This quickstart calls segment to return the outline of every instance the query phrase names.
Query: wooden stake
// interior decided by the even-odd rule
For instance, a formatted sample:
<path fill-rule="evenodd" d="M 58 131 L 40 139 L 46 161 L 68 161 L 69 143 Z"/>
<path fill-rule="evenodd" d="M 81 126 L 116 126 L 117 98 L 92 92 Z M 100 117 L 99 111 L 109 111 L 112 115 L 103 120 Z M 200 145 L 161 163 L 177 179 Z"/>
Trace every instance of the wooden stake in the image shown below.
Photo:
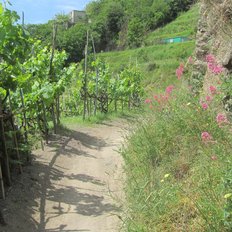
<path fill-rule="evenodd" d="M 88 48 L 89 36 L 89 32 L 87 29 L 87 37 L 85 49 L 85 63 L 84 78 L 84 106 L 83 115 L 83 119 L 84 121 L 86 117 L 87 105 L 87 69 L 88 53 Z"/>
<path fill-rule="evenodd" d="M 19 152 L 18 141 L 16 133 L 17 133 L 16 128 L 15 130 L 14 117 L 12 112 L 12 108 L 11 95 L 9 90 L 9 105 L 10 107 L 11 121 L 13 131 L 13 135 L 14 143 L 16 151 L 16 155 L 19 163 L 18 162 L 20 174 L 24 173 L 23 172 L 22 168 L 20 155 Z"/>
<path fill-rule="evenodd" d="M 97 106 L 98 90 L 98 86 L 99 72 L 98 67 L 95 68 L 96 74 L 96 84 L 95 91 L 94 106 L 94 114 L 96 117 L 97 110 Z M 92 34 L 91 35 L 92 44 L 94 55 L 94 59 L 96 63 L 97 58 L 96 57 L 96 53 L 94 40 Z"/>
<path fill-rule="evenodd" d="M 5 135 L 4 124 L 3 117 L 2 102 L 0 98 L 0 131 L 2 134 L 2 147 L 4 159 L 4 169 L 6 181 L 7 185 L 11 186 L 11 178 L 10 169 L 9 158 L 6 145 L 6 140 Z"/>
<path fill-rule="evenodd" d="M 52 51 L 50 59 L 49 70 L 50 81 L 53 82 L 55 78 L 54 75 L 55 75 L 54 73 L 53 62 L 55 51 L 56 42 L 57 30 L 57 25 L 58 24 L 54 23 L 53 28 L 52 46 Z M 52 115 L 54 130 L 55 135 L 57 132 L 57 122 L 55 112 L 55 103 L 53 102 L 51 107 L 52 113 L 51 111 Z"/>
<path fill-rule="evenodd" d="M 43 111 L 42 109 L 43 113 L 43 124 L 45 132 L 45 139 L 47 145 L 48 143 L 48 129 L 47 124 L 46 111 L 44 102 L 42 100 L 42 107 Z"/>
<path fill-rule="evenodd" d="M 1 192 L 2 199 L 5 200 L 5 192 L 3 179 L 2 172 L 1 163 L 1 159 L 0 161 L 0 178 Z"/>
<path fill-rule="evenodd" d="M 24 96 L 23 89 L 20 89 L 20 94 L 21 100 L 23 111 L 22 117 L 24 118 L 22 119 L 23 123 L 24 135 L 25 144 L 28 145 L 28 137 L 27 124 L 27 120 L 26 116 L 25 105 Z M 27 158 L 27 162 L 29 163 L 31 162 L 29 153 L 28 151 L 26 152 Z"/>

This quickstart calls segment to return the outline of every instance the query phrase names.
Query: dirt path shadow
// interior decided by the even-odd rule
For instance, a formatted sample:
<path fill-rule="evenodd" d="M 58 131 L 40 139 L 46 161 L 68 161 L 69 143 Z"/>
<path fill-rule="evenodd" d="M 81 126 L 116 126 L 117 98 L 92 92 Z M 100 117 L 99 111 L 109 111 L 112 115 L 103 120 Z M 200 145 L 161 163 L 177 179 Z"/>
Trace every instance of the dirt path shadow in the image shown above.
<path fill-rule="evenodd" d="M 38 150 L 34 152 L 35 159 L 32 166 L 25 167 L 23 175 L 15 180 L 14 188 L 9 189 L 7 193 L 7 200 L 4 202 L 0 201 L 0 205 L 7 225 L 3 226 L 0 225 L 0 231 L 5 232 L 56 232 L 61 231 L 65 232 L 92 231 L 100 232 L 107 231 L 119 231 L 120 226 L 119 217 L 121 210 L 121 204 L 117 199 L 122 198 L 123 193 L 122 188 L 122 159 L 119 154 L 115 151 L 119 146 L 122 140 L 122 122 L 110 122 L 110 125 L 99 125 L 92 128 L 63 128 L 58 135 L 51 136 L 49 142 L 44 151 Z"/>

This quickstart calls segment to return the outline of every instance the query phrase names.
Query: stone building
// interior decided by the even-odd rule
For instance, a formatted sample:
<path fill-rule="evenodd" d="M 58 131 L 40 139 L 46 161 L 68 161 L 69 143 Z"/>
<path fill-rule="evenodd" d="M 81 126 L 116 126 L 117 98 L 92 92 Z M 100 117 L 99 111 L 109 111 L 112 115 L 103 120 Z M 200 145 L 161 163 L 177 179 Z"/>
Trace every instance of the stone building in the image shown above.
<path fill-rule="evenodd" d="M 74 24 L 78 22 L 87 20 L 86 12 L 84 11 L 72 10 L 74 11 L 72 11 L 69 13 L 70 21 L 71 24 Z"/>

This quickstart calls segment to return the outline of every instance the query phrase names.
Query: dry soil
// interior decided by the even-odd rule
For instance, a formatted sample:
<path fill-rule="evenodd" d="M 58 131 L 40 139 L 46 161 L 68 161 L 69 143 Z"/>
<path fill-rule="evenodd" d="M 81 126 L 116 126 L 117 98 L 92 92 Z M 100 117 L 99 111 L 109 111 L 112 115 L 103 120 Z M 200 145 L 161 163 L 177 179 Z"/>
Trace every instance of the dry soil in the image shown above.
<path fill-rule="evenodd" d="M 121 231 L 122 224 L 121 219 L 123 200 L 123 183 L 124 177 L 122 169 L 123 161 L 118 151 L 123 140 L 123 132 L 126 124 L 121 120 L 117 120 L 112 122 L 107 122 L 91 127 L 82 127 L 74 126 L 61 130 L 59 134 L 51 137 L 48 145 L 45 146 L 45 150 L 39 149 L 34 152 L 34 159 L 31 166 L 25 167 L 23 175 L 17 178 L 13 186 L 7 192 L 7 200 L 0 202 L 6 226 L 0 226 L 0 232 L 85 232 L 89 231 L 94 232 L 116 232 Z"/>

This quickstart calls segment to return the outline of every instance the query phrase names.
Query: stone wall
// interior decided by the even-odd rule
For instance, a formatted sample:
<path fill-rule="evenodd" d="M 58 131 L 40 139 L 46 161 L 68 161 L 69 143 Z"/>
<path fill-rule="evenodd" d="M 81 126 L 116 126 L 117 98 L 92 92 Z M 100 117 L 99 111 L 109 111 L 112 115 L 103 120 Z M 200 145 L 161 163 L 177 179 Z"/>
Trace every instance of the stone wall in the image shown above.
<path fill-rule="evenodd" d="M 199 2 L 200 6 L 200 18 L 198 24 L 198 28 L 196 38 L 196 43 L 195 58 L 194 66 L 191 78 L 189 83 L 193 86 L 193 90 L 196 94 L 207 95 L 209 94 L 209 86 L 219 86 L 222 81 L 220 75 L 215 75 L 207 66 L 206 55 L 211 54 L 214 56 L 218 64 L 224 68 L 223 77 L 231 80 L 232 76 L 232 0 L 202 0 Z M 232 91 L 229 93 L 227 92 L 223 100 L 224 105 L 227 110 L 232 112 Z M 230 82 L 231 87 L 232 89 L 232 80 Z"/>
<path fill-rule="evenodd" d="M 207 54 L 212 54 L 216 59 L 219 65 L 224 66 L 224 74 L 230 76 L 230 73 L 232 73 L 232 0 L 201 0 L 199 4 L 200 4 L 200 19 L 199 19 L 196 43 L 195 57 L 194 68 L 191 79 L 190 81 L 193 87 L 194 91 L 199 93 L 203 87 L 203 92 L 207 94 L 207 90 L 209 85 L 216 85 L 219 80 L 219 76 L 215 75 L 207 68 L 206 57 Z"/>

